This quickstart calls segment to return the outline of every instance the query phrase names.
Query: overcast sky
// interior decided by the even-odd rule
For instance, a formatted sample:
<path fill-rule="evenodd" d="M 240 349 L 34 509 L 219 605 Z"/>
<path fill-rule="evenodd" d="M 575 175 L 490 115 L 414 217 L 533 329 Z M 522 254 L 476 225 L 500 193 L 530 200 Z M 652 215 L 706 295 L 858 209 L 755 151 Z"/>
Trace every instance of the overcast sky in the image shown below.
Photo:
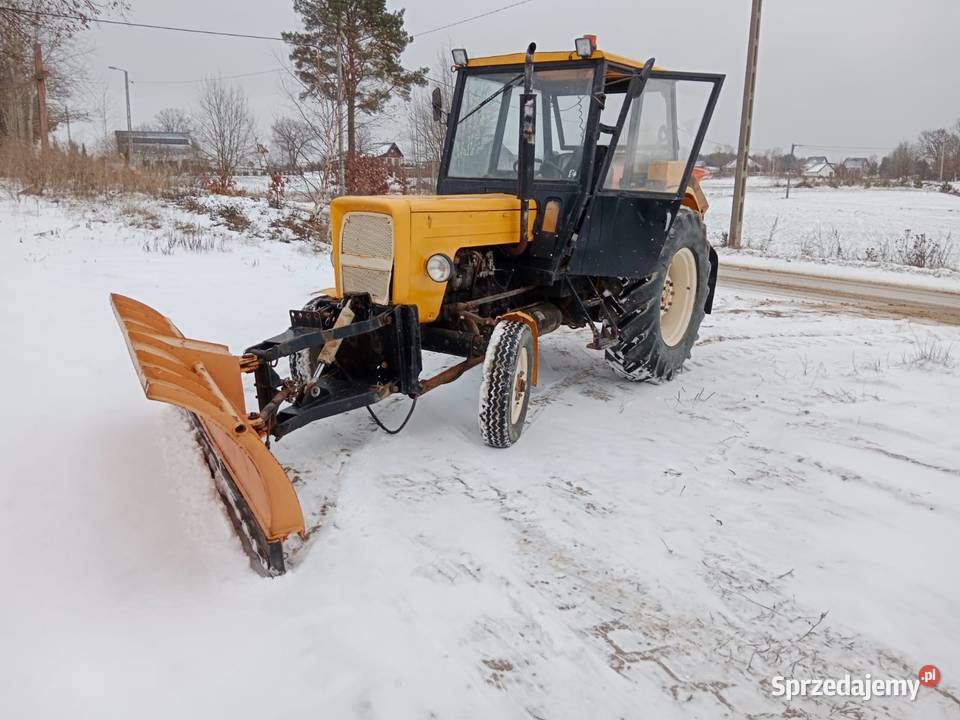
<path fill-rule="evenodd" d="M 960 0 L 765 0 L 762 21 L 758 82 L 752 145 L 754 151 L 777 147 L 788 150 L 791 143 L 849 147 L 821 154 L 877 154 L 924 129 L 950 125 L 960 118 L 960 93 L 956 78 Z M 708 137 L 716 143 L 736 145 L 751 0 L 686 0 L 682 3 L 640 0 L 532 0 L 525 5 L 415 39 L 402 58 L 408 67 L 432 65 L 438 48 L 465 46 L 472 56 L 521 51 L 531 39 L 542 49 L 572 49 L 574 36 L 595 33 L 603 50 L 640 58 L 655 55 L 659 64 L 672 69 L 724 73 L 728 75 Z M 114 125 L 122 130 L 122 74 L 105 69 L 111 64 L 129 68 L 132 81 L 133 126 L 149 122 L 160 108 L 193 106 L 199 83 L 170 81 L 196 80 L 206 75 L 228 76 L 276 69 L 288 53 L 284 43 L 194 35 L 124 27 L 96 26 L 83 36 L 91 51 L 88 61 L 96 95 L 105 87 L 114 110 Z M 290 0 L 133 0 L 126 20 L 271 35 L 300 27 Z M 509 0 L 477 0 L 468 4 L 436 0 L 387 0 L 390 8 L 406 7 L 406 27 L 412 35 L 508 4 Z M 247 90 L 264 139 L 273 118 L 284 111 L 279 72 L 234 80 Z M 388 124 L 381 131 L 389 141 L 403 130 Z"/>

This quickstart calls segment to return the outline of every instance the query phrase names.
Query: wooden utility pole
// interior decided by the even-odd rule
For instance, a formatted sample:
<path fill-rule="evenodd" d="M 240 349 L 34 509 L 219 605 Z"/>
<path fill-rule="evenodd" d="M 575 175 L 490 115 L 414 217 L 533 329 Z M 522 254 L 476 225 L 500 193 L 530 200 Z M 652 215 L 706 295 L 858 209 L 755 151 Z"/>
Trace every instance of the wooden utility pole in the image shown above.
<path fill-rule="evenodd" d="M 731 248 L 741 248 L 741 234 L 749 155 L 749 149 L 756 80 L 761 9 L 762 0 L 752 0 L 752 7 L 744 87 L 733 205 L 728 243 Z"/>
<path fill-rule="evenodd" d="M 41 43 L 38 41 L 34 43 L 34 58 L 35 78 L 37 85 L 37 93 L 39 128 L 38 133 L 42 149 L 47 150 L 49 141 L 49 124 L 47 108 L 46 88 L 45 83 L 48 74 L 43 65 Z"/>
<path fill-rule="evenodd" d="M 796 159 L 795 152 L 797 145 L 795 143 L 791 145 L 791 151 L 790 155 L 791 159 L 790 168 L 787 169 L 787 181 L 785 199 L 789 199 L 790 195 L 791 181 L 792 174 L 796 165 Z"/>

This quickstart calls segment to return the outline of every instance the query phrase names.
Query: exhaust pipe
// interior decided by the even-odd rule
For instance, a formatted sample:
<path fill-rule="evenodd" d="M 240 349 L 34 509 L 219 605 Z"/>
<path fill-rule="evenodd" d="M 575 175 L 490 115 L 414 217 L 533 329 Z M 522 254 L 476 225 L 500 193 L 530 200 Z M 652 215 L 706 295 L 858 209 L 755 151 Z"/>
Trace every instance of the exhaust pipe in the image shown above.
<path fill-rule="evenodd" d="M 532 90 L 533 65 L 536 43 L 530 42 L 525 55 L 523 91 L 520 97 L 520 116 L 518 158 L 518 186 L 517 197 L 521 201 L 519 243 L 515 246 L 504 249 L 511 255 L 520 255 L 526 250 L 530 240 L 529 223 L 529 202 L 532 197 L 532 187 L 534 178 L 535 162 L 536 120 L 537 113 L 536 96 Z"/>

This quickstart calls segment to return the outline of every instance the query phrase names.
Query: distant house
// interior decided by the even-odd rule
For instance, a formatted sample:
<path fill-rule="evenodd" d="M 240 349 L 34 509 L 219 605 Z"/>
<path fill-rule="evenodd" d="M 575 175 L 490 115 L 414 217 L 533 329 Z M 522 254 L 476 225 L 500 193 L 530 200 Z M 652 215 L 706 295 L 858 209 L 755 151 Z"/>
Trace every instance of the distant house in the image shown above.
<path fill-rule="evenodd" d="M 404 160 L 404 156 L 397 143 L 391 142 L 373 148 L 368 154 L 372 156 L 384 159 L 386 163 L 389 167 L 398 168 L 402 166 Z"/>
<path fill-rule="evenodd" d="M 803 172 L 803 176 L 809 178 L 832 178 L 836 176 L 836 167 L 825 159 L 824 162 L 815 163 L 815 164 L 806 163 Z"/>
<path fill-rule="evenodd" d="M 747 171 L 750 173 L 758 172 L 762 170 L 762 166 L 757 161 L 752 158 L 748 158 L 747 167 Z M 735 158 L 723 166 L 721 170 L 725 174 L 732 174 L 736 173 L 737 161 Z"/>
<path fill-rule="evenodd" d="M 804 172 L 811 167 L 824 165 L 829 164 L 827 157 L 823 156 L 814 156 L 805 159 L 803 164 Z"/>
<path fill-rule="evenodd" d="M 185 133 L 146 131 L 115 131 L 118 152 L 128 158 L 131 163 L 139 165 L 171 164 L 180 166 L 196 159 L 195 149 L 190 135 Z"/>
<path fill-rule="evenodd" d="M 851 157 L 844 160 L 841 164 L 842 174 L 846 177 L 862 177 L 868 173 L 870 168 L 870 163 L 867 158 L 857 157 Z"/>

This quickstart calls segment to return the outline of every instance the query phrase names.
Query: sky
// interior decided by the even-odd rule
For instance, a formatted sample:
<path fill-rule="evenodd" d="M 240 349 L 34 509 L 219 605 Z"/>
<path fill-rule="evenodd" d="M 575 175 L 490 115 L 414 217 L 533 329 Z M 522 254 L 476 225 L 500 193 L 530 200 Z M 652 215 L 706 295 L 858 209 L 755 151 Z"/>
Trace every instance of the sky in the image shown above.
<path fill-rule="evenodd" d="M 914 139 L 921 130 L 952 125 L 960 118 L 960 96 L 955 73 L 960 57 L 954 34 L 960 25 L 960 3 L 956 0 L 765 0 L 762 14 L 759 64 L 751 150 L 789 149 L 792 142 L 808 146 L 797 153 L 836 156 L 882 154 L 903 139 Z M 642 0 L 533 0 L 499 13 L 415 38 L 401 59 L 409 67 L 433 65 L 439 49 L 464 46 L 472 56 L 522 51 L 531 40 L 542 49 L 572 49 L 575 36 L 594 33 L 602 50 L 639 58 L 655 56 L 659 65 L 679 70 L 725 73 L 727 78 L 705 145 L 737 143 L 751 0 L 686 0 L 682 3 Z M 287 47 L 279 42 L 195 35 L 124 27 L 96 26 L 83 34 L 93 98 L 107 97 L 115 127 L 123 130 L 123 74 L 106 69 L 111 64 L 130 70 L 133 126 L 147 123 L 163 107 L 191 107 L 196 101 L 200 77 L 265 73 L 233 80 L 247 90 L 257 121 L 259 138 L 268 139 L 271 120 L 285 112 L 278 68 L 286 61 Z M 269 35 L 301 27 L 290 0 L 131 0 L 130 21 Z M 509 4 L 511 0 L 482 0 L 460 4 L 435 0 L 387 0 L 391 9 L 405 8 L 406 28 L 413 35 Z M 379 131 L 379 140 L 404 142 L 404 129 L 398 122 L 386 122 Z M 77 136 L 93 139 L 93 127 L 78 127 Z"/>

